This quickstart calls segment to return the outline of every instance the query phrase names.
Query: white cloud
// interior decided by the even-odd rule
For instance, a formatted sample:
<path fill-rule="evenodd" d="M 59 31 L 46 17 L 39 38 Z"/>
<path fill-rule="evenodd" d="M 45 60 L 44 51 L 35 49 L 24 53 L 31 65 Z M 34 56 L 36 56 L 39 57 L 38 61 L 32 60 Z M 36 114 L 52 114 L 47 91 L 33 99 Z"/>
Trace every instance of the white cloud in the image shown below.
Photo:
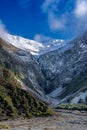
<path fill-rule="evenodd" d="M 7 31 L 5 26 L 0 19 L 0 37 L 5 40 L 7 39 L 7 37 L 8 31 Z"/>
<path fill-rule="evenodd" d="M 56 31 L 64 28 L 65 24 L 64 26 L 65 22 L 65 21 L 62 16 L 60 19 L 59 19 L 56 13 L 60 13 L 58 12 L 58 8 L 57 5 L 59 1 L 62 1 L 60 0 L 45 0 L 45 1 L 42 6 L 42 11 L 47 14 L 48 22 L 49 27 L 51 31 Z"/>
<path fill-rule="evenodd" d="M 59 19 L 58 18 L 53 12 L 50 12 L 48 17 L 48 21 L 50 29 L 53 31 L 60 30 L 58 29 L 63 29 L 65 25 L 64 21 L 65 23 L 65 20 L 63 18 Z"/>
<path fill-rule="evenodd" d="M 53 0 L 47 0 L 43 3 L 42 8 L 43 12 L 46 12 L 47 11 L 50 4 L 53 4 Z"/>
<path fill-rule="evenodd" d="M 35 41 L 44 43 L 51 40 L 52 38 L 46 36 L 41 34 L 36 34 L 34 37 L 34 39 Z"/>
<path fill-rule="evenodd" d="M 45 1 L 42 6 L 43 13 L 44 12 L 45 12 L 49 10 L 53 10 L 57 9 L 56 4 L 58 4 L 59 0 L 45 0 Z"/>
<path fill-rule="evenodd" d="M 76 34 L 83 32 L 87 30 L 87 0 L 76 0 L 75 7 L 73 11 L 74 13 L 74 18 L 75 20 L 74 25 L 75 27 L 74 26 L 75 30 L 74 32 L 78 33 Z"/>
<path fill-rule="evenodd" d="M 87 0 L 77 0 L 76 4 L 76 8 L 75 8 L 74 12 L 77 18 L 81 18 L 86 16 L 87 18 Z"/>
<path fill-rule="evenodd" d="M 41 35 L 37 34 L 34 36 L 34 40 L 40 42 L 41 38 L 40 40 L 40 36 Z"/>
<path fill-rule="evenodd" d="M 84 32 L 87 28 L 87 0 L 69 0 L 65 2 L 62 0 L 44 0 L 44 3 L 42 5 L 42 12 L 46 14 L 49 28 L 52 32 L 57 32 L 59 31 L 64 33 L 64 35 L 65 35 L 69 34 L 69 36 L 71 32 L 72 36 L 74 36 L 80 33 L 80 32 Z"/>
<path fill-rule="evenodd" d="M 30 0 L 18 0 L 19 6 L 23 8 L 28 8 L 30 4 Z"/>
<path fill-rule="evenodd" d="M 4 31 L 2 30 L 5 30 L 5 26 L 0 19 L 0 33 Z"/>

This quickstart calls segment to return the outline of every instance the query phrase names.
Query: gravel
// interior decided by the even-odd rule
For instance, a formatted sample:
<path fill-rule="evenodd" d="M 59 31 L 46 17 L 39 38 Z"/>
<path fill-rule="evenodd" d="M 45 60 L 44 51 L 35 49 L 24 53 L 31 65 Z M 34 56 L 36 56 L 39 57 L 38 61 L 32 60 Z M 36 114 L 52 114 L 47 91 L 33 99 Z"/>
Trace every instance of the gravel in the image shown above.
<path fill-rule="evenodd" d="M 48 117 L 39 117 L 31 119 L 18 119 L 10 121 L 4 121 L 0 122 L 1 125 L 8 125 L 10 126 L 10 130 L 87 130 L 87 114 L 86 112 L 74 111 L 64 111 L 66 110 L 62 111 L 61 110 L 58 112 L 54 112 L 54 116 Z M 2 130 L 4 130 L 3 128 Z"/>

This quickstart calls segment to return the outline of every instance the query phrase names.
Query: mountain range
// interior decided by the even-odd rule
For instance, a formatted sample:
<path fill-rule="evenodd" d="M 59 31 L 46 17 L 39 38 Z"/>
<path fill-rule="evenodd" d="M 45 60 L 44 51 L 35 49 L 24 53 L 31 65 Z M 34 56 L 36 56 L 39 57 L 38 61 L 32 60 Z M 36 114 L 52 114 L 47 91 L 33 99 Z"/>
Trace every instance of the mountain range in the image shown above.
<path fill-rule="evenodd" d="M 27 39 L 19 36 L 15 36 L 7 33 L 5 33 L 5 35 L 0 36 L 0 90 L 0 100 L 2 104 L 0 107 L 0 115 L 7 117 L 9 114 L 14 117 L 15 113 L 16 113 L 17 117 L 19 115 L 27 116 L 52 114 L 51 110 L 47 107 L 47 103 L 48 104 L 53 107 L 54 107 L 61 103 L 87 103 L 87 32 L 85 32 L 85 33 L 74 39 L 68 42 L 60 39 L 52 39 L 48 41 L 42 42 Z M 10 108 L 12 112 L 10 114 Z M 5 112 L 3 112 L 3 108 Z M 24 111 L 26 111 L 25 113 L 24 115 Z"/>

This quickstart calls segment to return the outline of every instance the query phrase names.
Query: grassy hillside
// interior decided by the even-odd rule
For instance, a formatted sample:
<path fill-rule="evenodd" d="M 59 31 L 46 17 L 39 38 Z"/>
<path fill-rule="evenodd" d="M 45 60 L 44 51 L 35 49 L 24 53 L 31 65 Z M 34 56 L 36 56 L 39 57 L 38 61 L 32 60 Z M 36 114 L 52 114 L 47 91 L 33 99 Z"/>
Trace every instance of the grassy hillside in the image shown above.
<path fill-rule="evenodd" d="M 27 117 L 29 118 L 33 116 L 42 116 L 51 115 L 52 113 L 52 112 L 47 106 L 45 103 L 40 102 L 31 95 L 25 90 L 23 90 L 21 85 L 20 84 L 16 79 L 13 73 L 9 70 L 5 68 L 0 65 L 0 117 L 1 121 L 3 119 L 13 118 L 22 117 Z"/>
<path fill-rule="evenodd" d="M 79 111 L 83 110 L 81 111 L 87 111 L 87 104 L 61 104 L 57 106 L 56 109 L 60 109 L 73 110 L 81 110 Z"/>

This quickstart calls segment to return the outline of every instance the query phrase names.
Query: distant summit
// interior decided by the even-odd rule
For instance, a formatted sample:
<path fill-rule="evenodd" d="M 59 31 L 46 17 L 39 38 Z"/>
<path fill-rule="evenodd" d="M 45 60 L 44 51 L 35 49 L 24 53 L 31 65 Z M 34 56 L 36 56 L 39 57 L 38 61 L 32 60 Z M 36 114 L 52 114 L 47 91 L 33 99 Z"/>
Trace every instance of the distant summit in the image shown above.
<path fill-rule="evenodd" d="M 65 45 L 65 44 L 64 40 L 58 39 L 48 39 L 50 40 L 40 42 L 24 38 L 20 36 L 11 35 L 7 33 L 3 34 L 1 37 L 5 42 L 6 40 L 7 44 L 10 44 L 18 48 L 23 50 L 28 51 L 33 55 L 40 55 L 50 51 L 55 50 L 59 48 L 60 48 Z"/>

